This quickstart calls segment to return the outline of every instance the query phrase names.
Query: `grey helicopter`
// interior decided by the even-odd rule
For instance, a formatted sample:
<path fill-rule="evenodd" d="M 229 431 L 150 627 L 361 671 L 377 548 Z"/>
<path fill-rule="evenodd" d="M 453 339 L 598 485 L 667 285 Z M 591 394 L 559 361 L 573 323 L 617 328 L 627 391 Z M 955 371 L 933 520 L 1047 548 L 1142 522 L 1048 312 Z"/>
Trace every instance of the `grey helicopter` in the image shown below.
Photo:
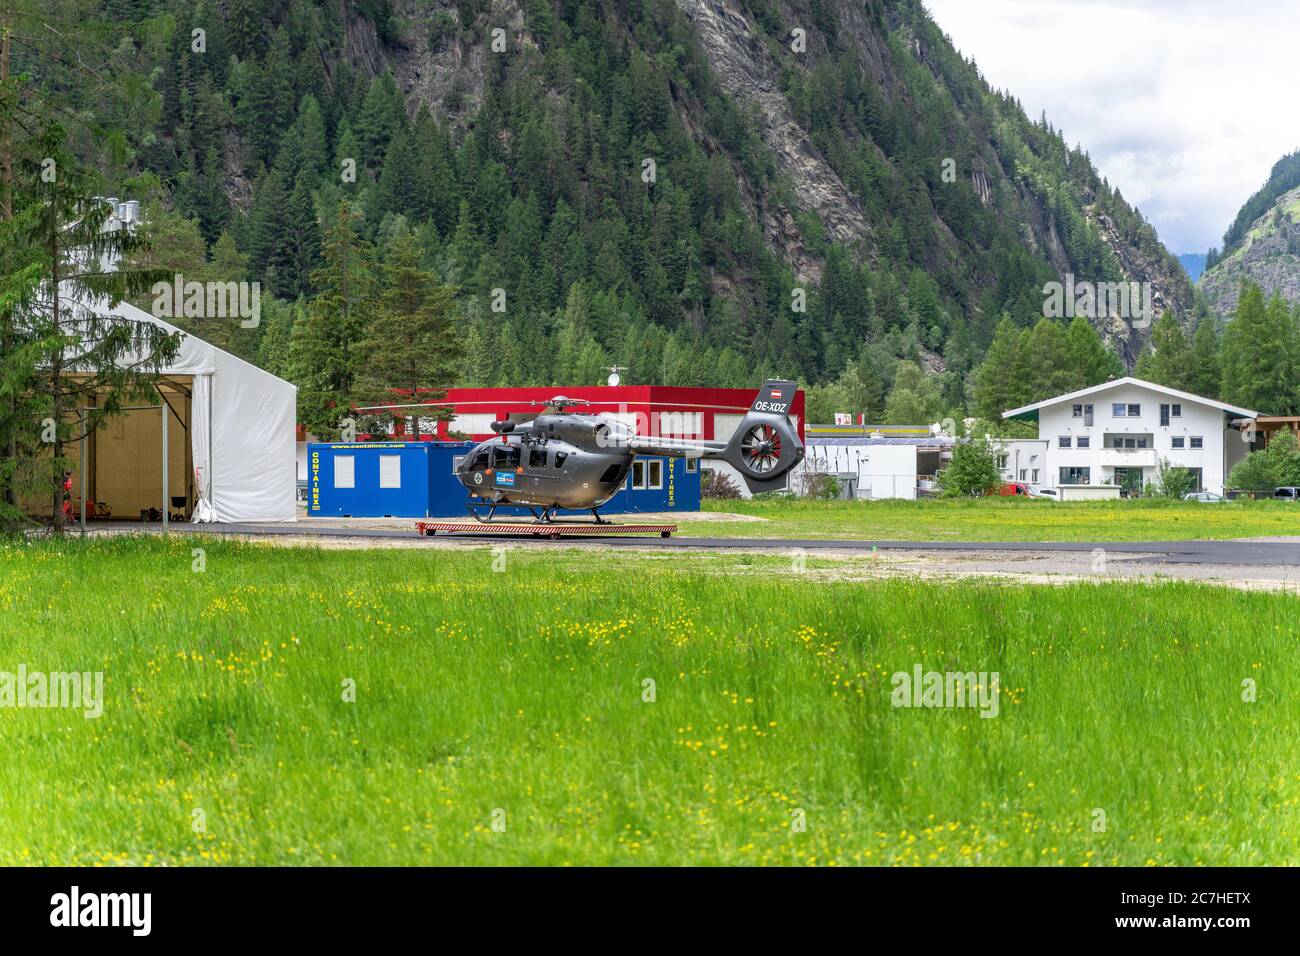
<path fill-rule="evenodd" d="M 461 461 L 455 473 L 474 500 L 468 505 L 471 516 L 490 523 L 498 507 L 527 508 L 539 523 L 550 523 L 558 510 L 591 510 L 596 523 L 606 523 L 597 510 L 618 492 L 637 455 L 722 460 L 734 467 L 752 492 L 778 490 L 785 475 L 804 457 L 805 449 L 787 415 L 797 387 L 793 381 L 766 381 L 729 442 L 637 436 L 627 424 L 598 414 L 572 413 L 568 410 L 591 403 L 558 395 L 544 403 L 544 410 L 529 422 L 497 421 L 490 426 L 499 436 L 477 444 Z"/>

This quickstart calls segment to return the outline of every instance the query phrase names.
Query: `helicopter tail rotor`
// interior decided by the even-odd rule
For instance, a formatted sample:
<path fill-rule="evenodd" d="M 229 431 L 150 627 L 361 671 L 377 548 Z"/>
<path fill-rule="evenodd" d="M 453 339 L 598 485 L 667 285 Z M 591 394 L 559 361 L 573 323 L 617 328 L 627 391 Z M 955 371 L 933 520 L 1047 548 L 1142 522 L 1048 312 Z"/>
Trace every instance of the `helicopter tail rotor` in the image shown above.
<path fill-rule="evenodd" d="M 796 382 L 774 380 L 766 382 L 758 393 L 750 409 L 719 457 L 731 464 L 741 475 L 752 492 L 775 490 L 783 484 L 784 477 L 804 456 L 804 447 L 788 417 L 788 413 L 796 391 Z"/>

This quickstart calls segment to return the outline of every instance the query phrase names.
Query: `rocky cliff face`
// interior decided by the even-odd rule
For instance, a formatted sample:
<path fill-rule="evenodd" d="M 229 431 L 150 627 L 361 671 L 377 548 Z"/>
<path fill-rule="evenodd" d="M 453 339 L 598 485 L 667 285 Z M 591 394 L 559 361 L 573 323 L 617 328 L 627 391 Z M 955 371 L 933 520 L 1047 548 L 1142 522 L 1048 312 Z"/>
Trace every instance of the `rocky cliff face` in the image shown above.
<path fill-rule="evenodd" d="M 676 0 L 679 7 L 696 27 L 710 64 L 728 94 L 749 109 L 781 173 L 788 177 L 802 208 L 815 214 L 829 240 L 855 248 L 868 236 L 869 227 L 859 202 L 812 142 L 808 132 L 796 120 L 780 85 L 780 67 L 758 36 L 742 8 L 729 0 Z M 776 202 L 764 212 L 762 224 L 767 241 L 780 249 L 800 280 L 818 281 L 821 271 L 820 260 L 808 250 L 788 203 Z"/>
<path fill-rule="evenodd" d="M 1300 186 L 1283 193 L 1269 210 L 1254 221 L 1239 245 L 1224 258 L 1204 273 L 1198 283 L 1214 310 L 1225 317 L 1235 310 L 1243 279 L 1259 284 L 1266 295 L 1280 294 L 1291 302 L 1300 301 Z"/>
<path fill-rule="evenodd" d="M 1015 143 L 984 123 L 969 89 L 952 90 L 952 83 L 983 85 L 972 65 L 962 60 L 915 3 L 876 0 L 831 3 L 838 29 L 833 37 L 817 30 L 827 17 L 810 3 L 791 0 L 772 7 L 743 0 L 675 0 L 697 29 L 710 63 L 730 95 L 751 108 L 781 175 L 788 178 L 801 209 L 814 212 L 829 238 L 872 257 L 878 249 L 879 231 L 855 194 L 816 144 L 812 132 L 800 123 L 788 97 L 788 73 L 799 70 L 808 78 L 838 53 L 850 50 L 862 81 L 877 87 L 887 107 L 919 126 L 942 119 L 921 115 L 912 66 L 920 64 L 945 96 L 956 98 L 963 129 L 945 131 L 951 138 L 940 149 L 967 152 L 970 164 L 961 172 L 980 205 L 1014 221 L 1021 240 L 1062 278 L 1068 273 L 1087 281 L 1119 280 L 1151 284 L 1156 317 L 1169 309 L 1181 314 L 1190 308 L 1193 291 L 1184 273 L 1144 222 L 1124 206 L 1124 224 L 1097 196 L 1104 187 L 1084 156 L 1067 156 L 1066 161 L 1086 166 L 1085 174 L 1066 168 L 1064 178 L 1077 184 L 1082 215 L 1094 237 L 1110 256 L 1112 276 L 1090 274 L 1088 265 L 1063 242 L 1060 209 L 1052 209 L 1039 183 L 1024 174 Z M 802 276 L 816 278 L 821 266 L 802 241 L 788 207 L 778 205 L 767 212 L 763 230 Z M 966 271 L 971 238 L 938 211 L 939 201 L 930 202 L 937 242 L 930 255 L 954 272 Z M 1131 367 L 1147 340 L 1146 326 L 1120 316 L 1100 316 L 1095 324 Z M 895 167 L 901 162 L 865 128 L 844 128 L 845 139 Z M 790 54 L 791 31 L 803 28 L 806 48 L 800 55 Z M 998 276 L 985 273 L 975 280 L 995 284 Z"/>

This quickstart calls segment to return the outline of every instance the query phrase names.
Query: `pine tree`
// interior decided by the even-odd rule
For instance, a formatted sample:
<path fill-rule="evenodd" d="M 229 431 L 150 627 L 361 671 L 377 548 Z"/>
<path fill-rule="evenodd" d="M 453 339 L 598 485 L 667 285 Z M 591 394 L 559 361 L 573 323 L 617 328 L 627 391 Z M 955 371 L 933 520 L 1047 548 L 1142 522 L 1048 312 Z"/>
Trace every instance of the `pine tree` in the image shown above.
<path fill-rule="evenodd" d="M 1225 401 L 1266 414 L 1289 414 L 1294 408 L 1294 329 L 1291 313 L 1279 295 L 1266 303 L 1262 290 L 1253 283 L 1245 282 L 1234 317 L 1225 328 L 1222 344 L 1222 396 Z"/>
<path fill-rule="evenodd" d="M 339 205 L 336 218 L 322 242 L 323 265 L 311 276 L 318 294 L 293 324 L 290 346 L 290 365 L 293 380 L 299 387 L 299 419 L 312 433 L 329 439 L 338 435 L 341 420 L 348 417 L 360 364 L 357 344 L 364 338 L 375 282 L 371 247 L 358 232 L 361 220 L 359 214 L 346 202 Z"/>
<path fill-rule="evenodd" d="M 99 177 L 80 166 L 64 147 L 64 132 L 57 124 L 50 124 L 43 138 L 43 153 L 54 160 L 58 173 L 48 182 L 33 168 L 25 171 L 39 184 L 33 194 L 39 209 L 24 239 L 41 252 L 36 265 L 49 284 L 27 304 L 15 321 L 28 329 L 31 338 L 45 343 L 32 384 L 52 425 L 49 440 L 50 456 L 44 462 L 55 527 L 62 528 L 63 475 L 71 464 L 64 456 L 64 446 L 79 442 L 129 402 L 153 399 L 157 374 L 176 354 L 181 340 L 154 323 L 109 314 L 119 302 L 140 296 L 156 282 L 169 278 L 160 271 L 132 268 L 128 263 L 147 243 L 146 235 L 125 229 L 105 229 L 111 209 L 98 198 L 104 191 Z M 105 271 L 100 264 L 107 262 L 115 266 Z"/>
<path fill-rule="evenodd" d="M 455 288 L 444 285 L 420 266 L 419 248 L 413 234 L 406 232 L 394 237 L 382 267 L 382 288 L 364 338 L 358 345 L 359 361 L 358 394 L 371 401 L 392 400 L 392 390 L 400 390 L 414 401 L 436 401 L 455 378 L 462 354 L 460 319 L 454 304 Z M 422 417 L 438 417 L 432 412 L 421 412 Z"/>
<path fill-rule="evenodd" d="M 1026 383 L 1021 379 L 1016 378 L 1016 359 L 1020 346 L 1022 332 L 1009 316 L 1004 316 L 998 324 L 993 339 L 982 363 L 975 373 L 974 386 L 975 413 L 977 417 L 995 421 L 1000 421 L 1002 412 L 1024 404 Z"/>
<path fill-rule="evenodd" d="M 1030 331 L 1026 342 L 1029 376 L 1028 380 L 1031 384 L 1031 402 L 1077 390 L 1084 385 L 1084 371 L 1075 364 L 1070 340 L 1064 326 L 1059 321 L 1048 318 L 1041 318 Z"/>
<path fill-rule="evenodd" d="M 1187 391 L 1209 398 L 1219 399 L 1222 376 L 1219 354 L 1220 345 L 1214 319 L 1208 315 L 1201 318 L 1194 333 L 1190 352 L 1191 371 L 1188 378 Z"/>
<path fill-rule="evenodd" d="M 1097 331 L 1087 319 L 1077 317 L 1068 325 L 1067 334 L 1071 361 L 1079 373 L 1080 388 L 1103 383 L 1124 376 L 1124 367 L 1118 356 L 1106 347 Z"/>
<path fill-rule="evenodd" d="M 1136 369 L 1137 377 L 1175 389 L 1190 391 L 1192 367 L 1191 351 L 1181 327 L 1171 311 L 1166 311 L 1152 328 L 1151 341 L 1151 350 L 1140 357 Z"/>
<path fill-rule="evenodd" d="M 271 264 L 275 268 L 279 286 L 277 293 L 287 298 L 309 295 L 312 290 L 312 273 L 320 264 L 321 242 L 320 231 L 306 173 L 300 173 L 287 203 L 285 219 L 278 244 L 272 256 Z"/>

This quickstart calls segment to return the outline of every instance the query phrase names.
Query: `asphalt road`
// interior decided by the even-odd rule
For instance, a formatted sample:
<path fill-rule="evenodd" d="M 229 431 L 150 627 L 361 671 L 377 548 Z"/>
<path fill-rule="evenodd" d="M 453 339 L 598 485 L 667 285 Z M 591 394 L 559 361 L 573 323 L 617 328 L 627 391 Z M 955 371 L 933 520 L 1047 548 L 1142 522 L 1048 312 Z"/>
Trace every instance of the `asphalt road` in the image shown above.
<path fill-rule="evenodd" d="M 1090 552 L 1100 549 L 1111 555 L 1131 556 L 1128 560 L 1180 564 L 1234 566 L 1300 566 L 1300 542 L 1210 541 L 1117 542 L 944 542 L 828 539 L 750 538 L 618 536 L 614 535 L 588 536 L 569 534 L 555 542 L 524 535 L 453 533 L 425 539 L 415 533 L 413 520 L 411 530 L 283 525 L 234 524 L 212 525 L 172 524 L 172 530 L 180 533 L 408 540 L 457 540 L 479 542 L 508 541 L 563 546 L 566 542 L 609 546 L 685 550 L 721 549 L 742 550 L 872 551 L 1021 553 L 1026 552 Z M 160 530 L 161 525 L 134 525 L 129 528 L 118 526 L 112 530 Z"/>

